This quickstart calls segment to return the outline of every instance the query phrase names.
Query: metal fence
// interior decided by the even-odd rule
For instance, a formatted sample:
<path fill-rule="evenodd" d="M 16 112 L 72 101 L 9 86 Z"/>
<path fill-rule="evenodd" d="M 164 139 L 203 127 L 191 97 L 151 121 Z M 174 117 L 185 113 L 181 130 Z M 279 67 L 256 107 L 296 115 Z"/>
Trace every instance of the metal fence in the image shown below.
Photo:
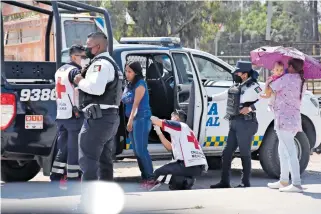
<path fill-rule="evenodd" d="M 241 60 L 250 61 L 251 61 L 250 56 L 219 56 L 217 57 L 225 61 L 231 65 L 235 66 L 237 61 Z M 321 62 L 321 55 L 309 55 L 312 57 L 316 59 L 320 62 Z"/>
<path fill-rule="evenodd" d="M 253 50 L 263 46 L 275 46 L 292 47 L 297 49 L 308 55 L 316 55 L 320 56 L 321 54 L 321 42 L 281 42 L 265 41 L 262 41 L 258 42 L 246 42 L 241 44 L 239 43 L 227 43 L 219 42 L 218 49 L 218 53 L 223 53 L 222 57 L 223 56 L 227 56 L 240 55 L 240 56 L 249 54 L 251 50 Z"/>

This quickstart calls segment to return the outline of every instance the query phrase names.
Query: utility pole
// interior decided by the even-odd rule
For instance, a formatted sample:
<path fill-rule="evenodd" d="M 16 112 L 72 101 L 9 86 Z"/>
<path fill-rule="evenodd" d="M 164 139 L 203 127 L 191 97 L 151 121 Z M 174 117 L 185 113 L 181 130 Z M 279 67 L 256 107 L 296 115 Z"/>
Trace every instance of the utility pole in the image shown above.
<path fill-rule="evenodd" d="M 243 36 L 243 30 L 241 26 L 240 27 L 240 56 L 244 55 L 242 53 Z M 243 0 L 240 1 L 241 5 L 241 15 L 240 19 L 242 22 L 243 18 Z"/>
<path fill-rule="evenodd" d="M 271 41 L 271 21 L 273 13 L 272 6 L 272 1 L 270 0 L 267 3 L 267 18 L 266 33 L 266 41 Z"/>

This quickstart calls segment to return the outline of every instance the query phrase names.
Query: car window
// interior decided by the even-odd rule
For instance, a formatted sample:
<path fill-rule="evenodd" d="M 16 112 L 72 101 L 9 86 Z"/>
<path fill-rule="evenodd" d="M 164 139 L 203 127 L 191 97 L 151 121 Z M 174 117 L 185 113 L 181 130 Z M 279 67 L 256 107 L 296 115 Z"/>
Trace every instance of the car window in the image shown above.
<path fill-rule="evenodd" d="M 232 81 L 233 80 L 232 76 L 229 71 L 217 62 L 213 62 L 215 61 L 211 59 L 203 56 L 193 54 L 193 56 L 199 71 L 202 79 L 207 79 L 215 81 L 224 80 L 228 81 Z"/>
<path fill-rule="evenodd" d="M 173 53 L 173 58 L 175 62 L 176 68 L 178 73 L 179 81 L 180 84 L 189 84 L 193 81 L 193 77 L 192 68 L 189 60 L 187 55 L 183 53 Z"/>
<path fill-rule="evenodd" d="M 96 25 L 94 22 L 86 21 L 82 21 L 66 20 L 68 21 L 64 21 L 66 44 L 67 48 L 72 46 L 74 44 L 79 44 L 84 45 L 86 44 L 87 36 L 88 35 L 93 32 L 101 31 Z"/>

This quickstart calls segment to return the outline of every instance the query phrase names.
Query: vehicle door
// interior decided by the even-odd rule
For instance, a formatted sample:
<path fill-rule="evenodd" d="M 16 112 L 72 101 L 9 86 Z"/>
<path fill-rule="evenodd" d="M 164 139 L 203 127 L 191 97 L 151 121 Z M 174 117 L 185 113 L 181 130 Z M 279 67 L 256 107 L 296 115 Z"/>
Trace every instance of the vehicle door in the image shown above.
<path fill-rule="evenodd" d="M 205 89 L 201 83 L 201 79 L 198 73 L 198 69 L 194 61 L 191 57 L 190 52 L 184 51 L 172 50 L 171 53 L 175 67 L 174 71 L 175 73 L 175 91 L 176 104 L 177 108 L 182 109 L 186 112 L 188 116 L 188 120 L 192 117 L 192 123 L 188 125 L 191 125 L 200 143 L 204 143 L 205 133 L 205 129 L 204 125 L 206 121 L 207 105 L 207 100 L 206 93 Z"/>
<path fill-rule="evenodd" d="M 218 59 L 212 58 L 204 54 L 200 53 L 193 53 L 193 57 L 195 61 L 199 71 L 204 86 L 206 90 L 207 95 L 209 96 L 225 91 L 233 84 L 233 80 L 232 76 L 230 72 L 233 67 Z M 208 102 L 208 107 L 206 123 L 206 139 L 204 145 L 204 150 L 222 150 L 224 143 L 226 143 L 229 127 L 229 123 L 224 117 L 226 113 L 226 100 L 215 102 Z"/>
<path fill-rule="evenodd" d="M 160 55 L 167 56 L 172 62 L 172 59 L 170 59 L 169 51 L 167 50 L 158 50 L 154 48 L 153 49 L 137 50 L 138 49 L 134 50 L 128 49 L 130 50 L 121 51 L 121 53 L 118 53 L 118 49 L 114 51 L 114 57 L 116 61 L 119 65 L 121 67 L 122 71 L 125 71 L 125 65 L 127 61 L 139 61 L 142 67 L 144 77 L 146 77 L 146 71 L 148 67 L 153 61 L 151 57 L 153 55 Z M 148 148 L 149 152 L 153 155 L 162 155 L 160 154 L 168 155 L 168 152 L 164 147 L 159 141 L 155 142 L 150 140 L 149 143 Z M 126 136 L 124 136 L 124 149 L 121 155 L 119 156 L 129 156 L 133 155 L 133 152 L 132 147 L 133 149 L 132 143 L 128 137 L 127 130 L 126 132 Z M 127 123 L 127 119 L 125 117 L 125 123 Z M 165 71 L 164 74 L 166 73 Z"/>

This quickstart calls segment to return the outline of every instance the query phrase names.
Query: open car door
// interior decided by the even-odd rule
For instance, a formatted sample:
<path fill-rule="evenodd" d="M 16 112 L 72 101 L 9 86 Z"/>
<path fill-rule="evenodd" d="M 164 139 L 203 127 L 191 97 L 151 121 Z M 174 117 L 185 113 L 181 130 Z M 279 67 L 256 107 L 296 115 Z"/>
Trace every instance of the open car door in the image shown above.
<path fill-rule="evenodd" d="M 188 116 L 187 120 L 187 124 L 193 129 L 201 145 L 205 139 L 205 126 L 207 114 L 207 97 L 205 89 L 202 84 L 197 68 L 193 59 L 188 52 L 184 51 L 174 50 L 171 53 L 175 66 L 174 73 L 175 71 L 175 90 L 176 106 L 174 107 L 185 110 Z"/>

